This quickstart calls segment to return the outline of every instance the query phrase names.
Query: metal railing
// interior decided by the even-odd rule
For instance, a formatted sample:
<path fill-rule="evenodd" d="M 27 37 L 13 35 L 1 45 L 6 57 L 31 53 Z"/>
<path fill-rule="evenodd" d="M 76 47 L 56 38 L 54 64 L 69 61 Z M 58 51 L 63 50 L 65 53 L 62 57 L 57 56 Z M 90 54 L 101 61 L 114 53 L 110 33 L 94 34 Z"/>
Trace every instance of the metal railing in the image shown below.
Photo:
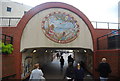
<path fill-rule="evenodd" d="M 99 29 L 99 28 L 102 29 L 100 28 L 107 29 L 120 29 L 120 23 L 107 22 L 101 22 L 95 21 L 91 21 L 91 22 L 94 27 L 94 28 Z"/>
<path fill-rule="evenodd" d="M 116 30 L 115 30 L 107 34 L 97 38 L 97 50 L 101 50 L 110 49 L 120 49 L 120 29 Z"/>
<path fill-rule="evenodd" d="M 0 37 L 0 41 L 1 39 L 3 43 L 6 44 L 13 44 L 13 38 L 14 37 L 3 34 L 0 34 L 1 36 Z"/>
<path fill-rule="evenodd" d="M 0 17 L 0 27 L 16 27 L 21 18 L 19 17 Z M 94 28 L 99 29 L 99 28 L 106 29 L 120 29 L 120 23 L 104 22 L 92 21 L 91 22 Z"/>
<path fill-rule="evenodd" d="M 19 17 L 0 17 L 0 27 L 16 27 L 21 18 Z"/>

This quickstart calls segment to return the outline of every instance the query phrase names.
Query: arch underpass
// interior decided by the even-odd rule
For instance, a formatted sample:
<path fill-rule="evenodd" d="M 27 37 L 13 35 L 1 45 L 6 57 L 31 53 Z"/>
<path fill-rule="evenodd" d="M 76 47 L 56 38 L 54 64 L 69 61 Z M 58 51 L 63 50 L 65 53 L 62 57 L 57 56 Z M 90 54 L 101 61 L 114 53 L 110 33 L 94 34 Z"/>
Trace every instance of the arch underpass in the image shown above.
<path fill-rule="evenodd" d="M 91 74 L 93 70 L 93 54 L 92 50 L 88 49 L 80 48 L 32 48 L 30 49 L 25 49 L 22 53 L 22 63 L 23 67 L 22 71 L 23 69 L 22 73 L 23 72 L 21 76 L 22 78 L 26 77 L 26 74 L 27 76 L 29 72 L 33 69 L 33 65 L 36 63 L 40 63 L 41 69 L 43 70 L 45 78 L 48 79 L 63 79 L 64 75 L 64 73 L 68 65 L 68 61 L 67 63 L 68 57 L 69 55 L 73 55 L 71 56 L 73 57 L 75 61 L 74 60 L 74 65 L 75 67 L 76 63 L 83 61 L 85 64 L 85 66 L 88 72 L 89 71 Z M 63 67 L 63 72 L 60 71 L 60 61 L 59 63 L 60 58 L 57 58 L 56 54 L 58 53 L 61 54 L 63 57 L 65 61 L 64 68 Z"/>
<path fill-rule="evenodd" d="M 93 68 L 94 68 L 93 64 L 94 58 L 93 52 L 95 47 L 93 38 L 94 31 L 93 27 L 91 23 L 85 15 L 80 11 L 74 7 L 70 5 L 64 3 L 54 2 L 47 2 L 49 3 L 42 4 L 37 6 L 26 13 L 21 20 L 17 26 L 18 27 L 18 31 L 17 29 L 16 32 L 14 40 L 15 45 L 14 46 L 18 48 L 15 48 L 16 52 L 18 53 L 16 59 L 21 61 L 16 63 L 16 67 L 23 70 L 21 75 L 21 70 L 17 70 L 17 77 L 21 77 L 23 78 L 32 68 L 32 66 L 33 64 L 38 62 L 43 66 L 50 63 L 54 60 L 55 51 L 58 50 L 63 50 L 61 51 L 70 50 L 74 51 L 72 52 L 74 56 L 75 60 L 75 62 L 79 62 L 81 61 L 85 62 L 87 70 L 92 73 L 93 73 Z M 22 68 L 17 66 L 22 65 Z M 66 52 L 66 58 L 67 56 L 68 52 L 67 54 Z M 20 53 L 18 52 L 17 51 L 20 51 Z M 33 52 L 34 50 L 34 54 Z"/>

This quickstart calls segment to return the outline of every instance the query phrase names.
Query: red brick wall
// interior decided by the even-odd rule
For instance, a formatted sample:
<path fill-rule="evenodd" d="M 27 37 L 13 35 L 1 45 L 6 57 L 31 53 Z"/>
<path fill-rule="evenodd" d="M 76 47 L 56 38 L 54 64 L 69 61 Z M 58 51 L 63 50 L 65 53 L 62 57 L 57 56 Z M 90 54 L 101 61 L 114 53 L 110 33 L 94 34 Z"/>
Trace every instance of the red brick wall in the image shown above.
<path fill-rule="evenodd" d="M 16 56 L 15 54 L 16 54 L 13 50 L 13 53 L 9 55 L 2 55 L 2 77 L 5 77 L 10 76 L 16 74 L 16 66 L 15 68 L 16 62 L 16 58 L 15 60 Z M 2 29 L 2 34 L 5 34 L 13 37 L 13 41 L 14 39 L 14 32 L 16 31 L 16 27 L 0 27 L 1 31 Z M 14 48 L 14 43 L 13 46 Z"/>
<path fill-rule="evenodd" d="M 95 29 L 95 37 L 97 38 L 104 35 L 109 33 L 114 30 L 116 29 Z"/>
<path fill-rule="evenodd" d="M 3 28 L 0 27 L 1 30 L 2 28 L 2 34 L 7 34 L 5 35 L 13 36 L 15 31 L 16 31 L 17 28 L 15 27 L 1 27 Z"/>
<path fill-rule="evenodd" d="M 95 68 L 97 68 L 98 64 L 101 62 L 101 58 L 104 57 L 108 58 L 107 59 L 107 61 L 110 65 L 112 70 L 112 73 L 109 75 L 112 77 L 120 77 L 119 73 L 120 75 L 120 69 L 119 71 L 120 65 L 119 61 L 120 63 L 120 57 L 119 53 L 120 55 L 120 50 L 99 50 L 101 51 L 96 51 L 96 56 L 95 54 L 96 60 L 96 64 Z M 97 78 L 98 74 L 97 71 L 95 74 L 97 75 L 95 75 Z"/>
<path fill-rule="evenodd" d="M 97 50 L 95 53 L 95 59 L 94 57 L 95 62 L 94 65 L 95 63 L 94 67 L 97 68 L 97 66 L 101 60 L 102 57 L 106 57 L 108 62 L 110 63 L 112 70 L 112 72 L 110 76 L 114 76 L 118 77 L 119 76 L 120 78 L 120 68 L 119 70 L 120 66 L 120 59 L 119 61 L 120 57 L 119 53 L 120 55 L 120 50 L 100 50 L 102 51 Z M 111 32 L 112 31 L 116 29 L 95 29 L 95 35 L 94 35 L 97 41 L 97 38 Z M 101 48 L 107 46 L 107 43 L 106 45 L 104 41 L 101 45 Z M 99 76 L 97 72 L 95 72 L 95 76 L 98 77 Z"/>
<path fill-rule="evenodd" d="M 15 59 L 13 54 L 10 55 L 3 55 L 2 58 L 2 77 L 5 77 L 10 76 L 16 74 L 15 69 L 14 65 L 15 67 Z"/>
<path fill-rule="evenodd" d="M 96 48 L 94 50 L 97 50 L 97 38 L 109 33 L 112 31 L 116 29 L 95 29 L 94 31 L 95 31 L 95 34 L 93 36 L 96 38 L 94 40 L 96 44 L 96 46 L 95 46 Z M 107 48 L 107 43 L 106 42 L 107 42 L 106 38 L 101 38 L 100 40 L 102 40 L 102 41 L 99 41 L 100 44 L 100 46 L 99 46 L 101 49 Z M 103 40 L 104 39 L 104 40 Z"/>

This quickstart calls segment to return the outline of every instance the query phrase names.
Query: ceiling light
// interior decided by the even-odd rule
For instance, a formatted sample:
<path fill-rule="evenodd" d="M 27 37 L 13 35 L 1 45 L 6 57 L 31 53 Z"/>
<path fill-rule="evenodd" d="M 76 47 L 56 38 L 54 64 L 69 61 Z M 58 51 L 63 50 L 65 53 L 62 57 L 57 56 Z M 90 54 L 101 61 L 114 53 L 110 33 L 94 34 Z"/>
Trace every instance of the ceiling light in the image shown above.
<path fill-rule="evenodd" d="M 35 51 L 37 50 L 33 50 L 33 53 L 37 52 Z"/>
<path fill-rule="evenodd" d="M 85 53 L 88 51 L 84 50 Z"/>

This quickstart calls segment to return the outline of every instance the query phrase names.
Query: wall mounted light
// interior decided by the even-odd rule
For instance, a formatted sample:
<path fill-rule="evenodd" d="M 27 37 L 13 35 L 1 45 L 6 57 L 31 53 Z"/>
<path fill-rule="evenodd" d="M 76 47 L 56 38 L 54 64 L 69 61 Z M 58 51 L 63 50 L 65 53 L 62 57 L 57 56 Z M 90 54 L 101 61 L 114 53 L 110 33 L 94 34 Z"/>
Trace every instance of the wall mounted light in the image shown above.
<path fill-rule="evenodd" d="M 37 50 L 33 50 L 33 53 L 37 52 L 35 51 Z"/>
<path fill-rule="evenodd" d="M 84 52 L 86 53 L 87 52 L 84 48 Z"/>

